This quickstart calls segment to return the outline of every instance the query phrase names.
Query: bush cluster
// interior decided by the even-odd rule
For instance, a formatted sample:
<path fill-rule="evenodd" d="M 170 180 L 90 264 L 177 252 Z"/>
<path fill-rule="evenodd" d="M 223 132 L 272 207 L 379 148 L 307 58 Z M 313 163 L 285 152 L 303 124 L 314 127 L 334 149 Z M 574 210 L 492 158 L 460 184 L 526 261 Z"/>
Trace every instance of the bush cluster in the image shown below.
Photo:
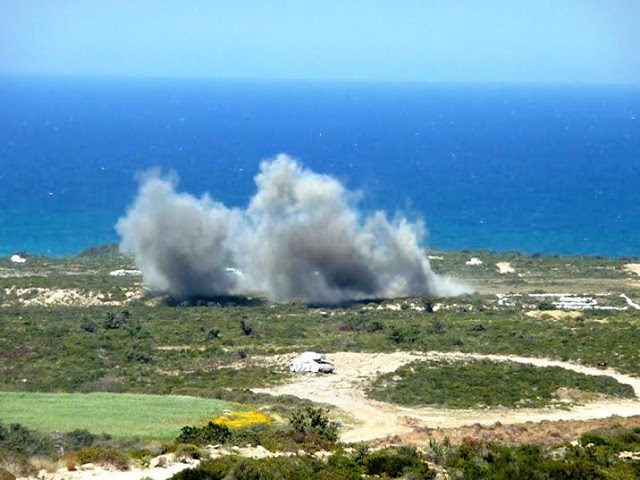
<path fill-rule="evenodd" d="M 209 421 L 207 425 L 203 427 L 191 426 L 182 427 L 181 434 L 177 437 L 176 442 L 180 444 L 207 445 L 212 444 L 224 444 L 231 436 L 231 430 L 225 425 L 216 423 Z"/>
<path fill-rule="evenodd" d="M 640 478 L 640 462 L 619 460 L 614 449 L 604 452 L 596 448 L 584 448 L 580 446 L 566 446 L 551 448 L 545 448 L 534 445 L 510 446 L 498 444 L 485 444 L 469 440 L 464 443 L 446 460 L 445 464 L 450 477 L 473 480 L 514 479 L 543 480 L 630 480 Z"/>
<path fill-rule="evenodd" d="M 337 423 L 329 421 L 328 414 L 328 410 L 320 408 L 316 408 L 308 406 L 302 409 L 299 409 L 293 412 L 289 420 L 292 428 L 296 433 L 308 437 L 313 436 L 317 436 L 323 439 L 334 443 L 338 439 L 337 430 Z"/>
<path fill-rule="evenodd" d="M 281 479 L 294 480 L 359 480 L 365 476 L 375 476 L 385 478 L 410 478 L 416 480 L 426 480 L 435 478 L 435 472 L 430 469 L 414 449 L 398 448 L 389 448 L 380 451 L 353 456 L 338 453 L 329 457 L 326 463 L 313 458 L 300 456 L 259 459 L 232 457 L 226 457 L 204 462 L 194 469 L 184 470 L 173 476 L 171 480 L 246 480 L 250 479 L 269 480 Z"/>
<path fill-rule="evenodd" d="M 430 404 L 442 405 L 453 408 L 467 408 L 479 406 L 539 407 L 548 405 L 553 402 L 557 390 L 562 387 L 593 393 L 601 393 L 624 398 L 632 398 L 634 394 L 632 387 L 607 376 L 590 376 L 556 367 L 540 367 L 512 362 L 494 362 L 486 360 L 476 361 L 442 361 L 432 362 L 418 361 L 402 366 L 393 372 L 381 375 L 373 382 L 368 394 L 375 399 L 404 405 L 419 406 Z"/>
<path fill-rule="evenodd" d="M 113 447 L 95 446 L 89 446 L 83 448 L 77 452 L 77 462 L 80 464 L 91 463 L 106 466 L 112 466 L 120 470 L 128 470 L 129 466 L 129 461 L 126 455 Z"/>

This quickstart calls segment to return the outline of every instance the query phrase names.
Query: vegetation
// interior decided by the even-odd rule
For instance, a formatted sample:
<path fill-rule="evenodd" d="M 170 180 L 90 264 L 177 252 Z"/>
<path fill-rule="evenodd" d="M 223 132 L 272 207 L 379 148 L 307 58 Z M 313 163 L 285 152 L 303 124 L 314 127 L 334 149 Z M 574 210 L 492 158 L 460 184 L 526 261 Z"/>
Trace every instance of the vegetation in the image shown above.
<path fill-rule="evenodd" d="M 545 480 L 549 479 L 560 480 L 630 480 L 640 478 L 640 462 L 621 458 L 619 452 L 630 449 L 637 451 L 640 428 L 620 431 L 616 435 L 634 440 L 621 442 L 608 436 L 602 437 L 596 434 L 588 434 L 587 438 L 600 438 L 608 444 L 599 446 L 589 445 L 567 445 L 545 448 L 534 445 L 508 446 L 497 444 L 484 444 L 480 442 L 467 441 L 451 452 L 444 462 L 450 477 L 473 480 L 518 479 Z"/>
<path fill-rule="evenodd" d="M 338 437 L 337 432 L 337 425 L 329 420 L 328 415 L 328 411 L 320 408 L 307 407 L 294 412 L 291 416 L 290 423 L 294 431 L 303 437 L 318 437 L 332 442 L 336 441 Z"/>
<path fill-rule="evenodd" d="M 358 480 L 365 476 L 374 476 L 386 478 L 411 478 L 416 480 L 431 479 L 435 478 L 435 472 L 426 465 L 425 461 L 415 449 L 405 448 L 388 448 L 380 451 L 372 452 L 365 451 L 353 456 L 337 453 L 329 457 L 326 463 L 311 457 L 296 456 L 261 459 L 253 459 L 234 457 L 226 457 L 201 463 L 197 468 L 183 471 L 173 476 L 171 480 L 237 480 L 252 479 L 269 480 L 273 479 L 302 480 L 314 479 L 331 480 Z"/>
<path fill-rule="evenodd" d="M 82 448 L 79 452 L 78 450 L 76 458 L 78 464 L 83 464 L 90 463 L 105 466 L 111 466 L 121 470 L 127 470 L 129 467 L 129 459 L 123 453 L 112 447 L 92 446 Z"/>
<path fill-rule="evenodd" d="M 81 394 L 57 393 L 28 393 L 0 392 L 0 420 L 7 422 L 14 422 L 42 431 L 70 431 L 76 429 L 85 429 L 95 434 L 105 432 L 115 438 L 173 439 L 185 423 L 199 423 L 225 410 L 238 409 L 238 405 L 218 400 L 190 397 L 129 394 L 97 393 Z"/>
<path fill-rule="evenodd" d="M 394 372 L 380 375 L 374 382 L 368 392 L 371 397 L 386 402 L 412 406 L 437 405 L 453 408 L 492 407 L 500 406 L 513 407 L 542 407 L 554 403 L 558 405 L 557 390 L 561 388 L 575 389 L 584 392 L 630 398 L 635 396 L 633 388 L 629 385 L 621 384 L 613 378 L 604 376 L 590 376 L 555 367 L 539 367 L 511 362 L 494 362 L 484 360 L 480 361 L 438 361 L 430 362 L 418 361 L 402 366 Z"/>
<path fill-rule="evenodd" d="M 306 407 L 293 412 L 287 425 L 265 422 L 233 426 L 230 426 L 224 417 L 221 422 L 211 421 L 203 427 L 193 426 L 183 426 L 181 433 L 176 439 L 176 444 L 189 444 L 199 446 L 214 445 L 218 444 L 230 446 L 259 445 L 273 451 L 292 451 L 296 452 L 301 448 L 310 451 L 334 448 L 337 440 L 337 425 L 329 420 L 328 411 L 321 408 Z"/>
<path fill-rule="evenodd" d="M 623 292 L 640 302 L 640 286 L 623 267 L 631 258 L 566 257 L 472 251 L 432 252 L 434 270 L 457 276 L 482 287 L 484 292 L 453 299 L 419 298 L 362 301 L 336 307 L 315 308 L 297 302 L 270 305 L 261 298 L 227 297 L 178 301 L 163 297 L 141 296 L 140 275 L 110 276 L 112 270 L 134 268 L 130 259 L 122 257 L 114 245 L 87 250 L 75 258 L 54 259 L 29 255 L 26 264 L 15 265 L 0 257 L 0 423 L 0 477 L 5 480 L 35 472 L 29 460 L 35 457 L 63 459 L 71 469 L 84 460 L 123 467 L 132 462 L 147 463 L 153 456 L 172 450 L 177 456 L 206 457 L 204 446 L 213 442 L 229 446 L 261 445 L 272 451 L 333 451 L 327 462 L 303 455 L 262 460 L 227 458 L 204 462 L 198 469 L 183 471 L 177 478 L 361 478 L 375 475 L 385 478 L 434 478 L 426 459 L 448 470 L 450 478 L 639 478 L 637 463 L 620 458 L 619 451 L 639 451 L 638 430 L 610 429 L 583 434 L 580 444 L 549 447 L 495 445 L 468 441 L 459 446 L 432 443 L 424 449 L 392 448 L 372 452 L 365 447 L 351 450 L 336 442 L 337 426 L 329 421 L 326 411 L 294 397 L 276 397 L 250 392 L 250 388 L 271 385 L 290 378 L 285 366 L 266 363 L 261 356 L 312 350 L 386 352 L 398 350 L 425 351 L 431 350 L 542 356 L 594 366 L 599 364 L 639 376 L 640 323 L 636 311 L 585 311 L 579 318 L 527 317 L 524 312 L 557 308 L 547 298 L 521 298 L 512 306 L 499 305 L 495 293 L 560 291 L 591 292 Z M 567 371 L 474 361 L 464 366 L 443 362 L 436 364 L 414 364 L 379 378 L 370 394 L 391 401 L 413 405 L 431 403 L 457 407 L 478 405 L 537 406 L 549 403 L 560 386 L 594 395 L 630 396 L 629 388 L 606 378 L 581 376 Z M 56 289 L 75 292 L 72 305 L 48 304 L 42 299 Z M 509 261 L 517 273 L 500 275 L 494 265 L 499 261 Z M 464 263 L 475 256 L 484 264 L 470 267 Z M 616 294 L 601 300 L 626 305 Z"/>

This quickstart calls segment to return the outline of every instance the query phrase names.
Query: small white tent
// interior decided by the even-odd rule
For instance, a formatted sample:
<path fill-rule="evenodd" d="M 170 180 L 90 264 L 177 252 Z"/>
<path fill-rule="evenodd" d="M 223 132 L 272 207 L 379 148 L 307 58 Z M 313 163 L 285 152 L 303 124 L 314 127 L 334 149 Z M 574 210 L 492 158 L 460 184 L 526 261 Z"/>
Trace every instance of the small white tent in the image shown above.
<path fill-rule="evenodd" d="M 313 352 L 304 352 L 290 361 L 288 365 L 291 372 L 300 372 L 323 373 L 331 373 L 335 368 L 333 364 L 327 361 L 324 354 Z"/>

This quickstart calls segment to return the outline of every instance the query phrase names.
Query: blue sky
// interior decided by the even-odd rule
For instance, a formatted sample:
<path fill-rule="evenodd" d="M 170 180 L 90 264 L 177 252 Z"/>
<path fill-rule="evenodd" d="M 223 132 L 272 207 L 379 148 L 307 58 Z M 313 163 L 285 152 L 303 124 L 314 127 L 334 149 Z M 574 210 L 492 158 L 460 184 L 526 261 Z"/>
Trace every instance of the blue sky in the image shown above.
<path fill-rule="evenodd" d="M 289 0 L 0 0 L 0 72 L 86 75 L 205 76 L 231 78 L 319 79 L 400 81 L 640 83 L 640 0 L 489 0 L 395 1 L 325 0 L 321 1 Z"/>

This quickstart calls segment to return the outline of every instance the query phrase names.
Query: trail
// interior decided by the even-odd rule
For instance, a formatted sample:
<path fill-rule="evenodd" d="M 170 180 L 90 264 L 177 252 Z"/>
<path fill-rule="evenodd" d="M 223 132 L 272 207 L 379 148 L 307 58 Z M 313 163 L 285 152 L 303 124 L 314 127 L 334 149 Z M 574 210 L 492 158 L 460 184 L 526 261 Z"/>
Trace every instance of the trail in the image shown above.
<path fill-rule="evenodd" d="M 339 352 L 326 355 L 335 365 L 337 370 L 332 375 L 298 375 L 290 383 L 269 388 L 253 389 L 254 391 L 276 395 L 289 395 L 335 406 L 349 414 L 354 421 L 345 425 L 340 440 L 347 442 L 368 441 L 412 432 L 415 426 L 434 428 L 460 427 L 477 423 L 489 425 L 499 422 L 506 424 L 544 421 L 581 420 L 605 418 L 615 415 L 626 417 L 640 414 L 640 379 L 608 369 L 603 369 L 543 358 L 535 358 L 510 355 L 474 354 L 458 352 L 422 352 L 367 353 Z M 368 398 L 364 393 L 368 385 L 377 375 L 394 371 L 401 366 L 415 360 L 445 360 L 474 360 L 509 361 L 541 367 L 558 367 L 587 375 L 601 376 L 605 375 L 632 386 L 637 398 L 633 400 L 611 400 L 597 401 L 563 410 L 551 408 L 539 409 L 506 409 L 502 410 L 478 409 L 411 408 L 397 406 Z"/>

